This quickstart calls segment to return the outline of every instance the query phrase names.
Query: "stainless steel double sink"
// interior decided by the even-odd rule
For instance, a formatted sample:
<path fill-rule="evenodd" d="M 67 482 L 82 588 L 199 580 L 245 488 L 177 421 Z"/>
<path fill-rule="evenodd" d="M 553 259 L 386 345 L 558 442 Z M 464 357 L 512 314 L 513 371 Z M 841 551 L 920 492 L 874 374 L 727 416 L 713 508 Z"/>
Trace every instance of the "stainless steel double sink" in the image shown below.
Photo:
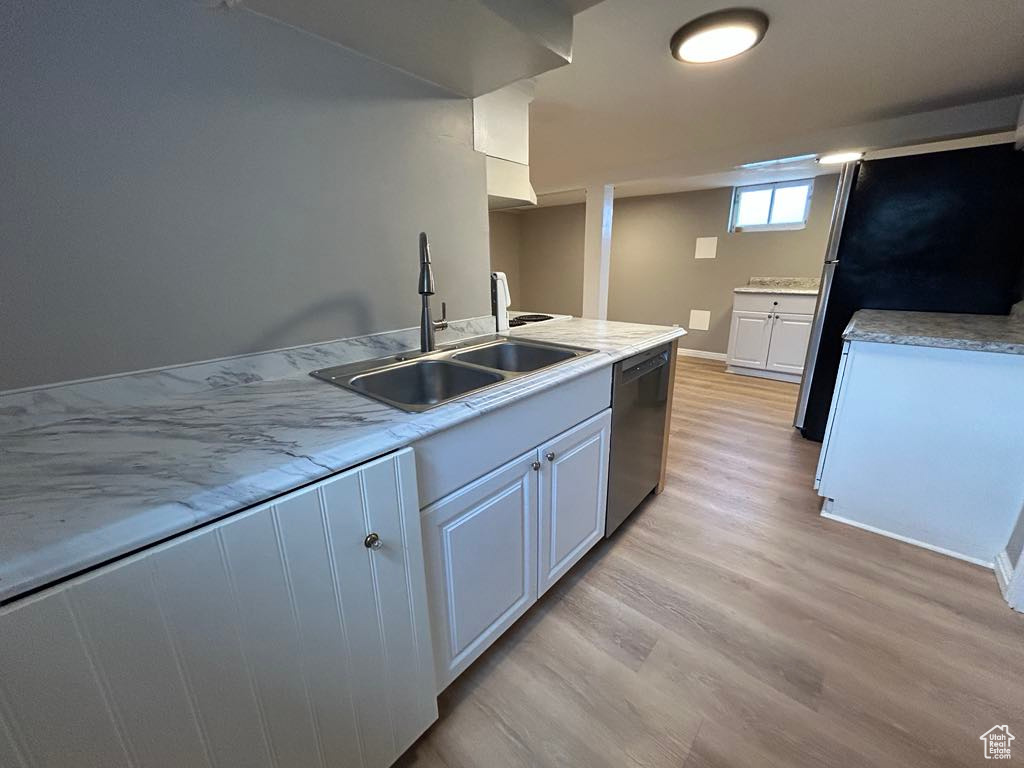
<path fill-rule="evenodd" d="M 365 361 L 312 371 L 310 375 L 351 391 L 367 396 L 408 412 L 421 412 L 464 396 L 546 368 L 594 353 L 594 350 L 497 336 L 492 336 L 441 349 L 427 354 L 412 353 L 408 355 Z"/>

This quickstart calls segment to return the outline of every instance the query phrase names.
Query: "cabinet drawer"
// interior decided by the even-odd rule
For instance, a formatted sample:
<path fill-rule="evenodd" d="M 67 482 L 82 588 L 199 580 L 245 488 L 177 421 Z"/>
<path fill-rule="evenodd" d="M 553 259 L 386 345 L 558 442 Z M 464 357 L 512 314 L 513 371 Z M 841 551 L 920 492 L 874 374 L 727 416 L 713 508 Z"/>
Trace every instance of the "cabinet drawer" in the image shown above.
<path fill-rule="evenodd" d="M 424 507 L 462 487 L 496 467 L 532 449 L 545 440 L 587 419 L 609 407 L 611 395 L 611 365 L 609 365 L 428 437 L 414 444 L 420 505 Z"/>
<path fill-rule="evenodd" d="M 739 311 L 766 312 L 778 312 L 794 314 L 813 314 L 815 310 L 817 295 L 791 294 L 764 294 L 734 293 L 734 300 L 733 309 Z"/>

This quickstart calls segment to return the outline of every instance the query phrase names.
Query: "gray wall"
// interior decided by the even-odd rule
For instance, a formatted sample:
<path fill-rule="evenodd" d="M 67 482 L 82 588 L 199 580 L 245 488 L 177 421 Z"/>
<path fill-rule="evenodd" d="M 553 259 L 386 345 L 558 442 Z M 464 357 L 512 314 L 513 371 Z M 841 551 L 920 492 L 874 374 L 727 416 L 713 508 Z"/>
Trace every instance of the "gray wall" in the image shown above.
<path fill-rule="evenodd" d="M 500 213 L 491 216 L 515 216 L 520 219 L 519 294 L 513 293 L 513 308 L 536 312 L 548 312 L 578 316 L 582 314 L 584 240 L 585 234 L 585 206 L 581 204 L 527 210 L 518 214 Z"/>
<path fill-rule="evenodd" d="M 431 235 L 438 290 L 454 318 L 489 312 L 484 156 L 472 151 L 471 103 L 339 47 L 242 10 L 211 9 L 193 0 L 113 0 L 104 3 L 6 0 L 0 30 L 0 78 L 3 96 L 0 137 L 0 389 L 214 357 L 416 325 L 417 232 Z"/>
<path fill-rule="evenodd" d="M 521 297 L 519 276 L 522 229 L 521 224 L 523 218 L 520 214 L 508 212 L 491 212 L 489 218 L 490 270 L 505 272 L 508 279 L 510 293 L 513 300 L 512 308 L 517 308 Z"/>
<path fill-rule="evenodd" d="M 608 319 L 668 325 L 680 324 L 691 332 L 679 342 L 685 348 L 721 353 L 727 349 L 733 288 L 745 284 L 751 276 L 820 276 L 837 181 L 837 176 L 817 177 L 807 227 L 802 230 L 728 233 L 728 223 L 733 189 L 727 188 L 615 200 L 613 223 Z M 718 236 L 717 259 L 694 259 L 696 237 Z M 690 309 L 702 309 L 711 311 L 710 331 L 689 330 Z"/>

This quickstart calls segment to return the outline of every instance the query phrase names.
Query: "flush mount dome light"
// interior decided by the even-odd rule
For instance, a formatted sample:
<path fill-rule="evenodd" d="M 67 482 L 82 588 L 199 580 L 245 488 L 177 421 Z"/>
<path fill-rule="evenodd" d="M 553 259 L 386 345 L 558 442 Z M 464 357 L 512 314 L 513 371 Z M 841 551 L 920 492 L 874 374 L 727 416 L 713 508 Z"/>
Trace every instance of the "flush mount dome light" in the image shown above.
<path fill-rule="evenodd" d="M 676 31 L 670 42 L 671 53 L 678 60 L 691 63 L 709 63 L 731 58 L 752 48 L 763 39 L 769 24 L 768 17 L 760 10 L 744 8 L 735 8 L 716 11 L 696 18 Z"/>
<path fill-rule="evenodd" d="M 823 155 L 818 158 L 817 162 L 824 165 L 843 164 L 860 160 L 863 156 L 863 152 L 855 151 L 843 151 L 841 152 L 836 152 Z"/>

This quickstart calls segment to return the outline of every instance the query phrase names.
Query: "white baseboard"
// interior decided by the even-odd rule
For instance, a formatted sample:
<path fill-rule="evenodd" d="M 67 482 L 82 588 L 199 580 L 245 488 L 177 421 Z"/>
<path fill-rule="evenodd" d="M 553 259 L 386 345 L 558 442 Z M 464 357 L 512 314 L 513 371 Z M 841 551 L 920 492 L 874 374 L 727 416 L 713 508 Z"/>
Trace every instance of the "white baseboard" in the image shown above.
<path fill-rule="evenodd" d="M 679 346 L 678 351 L 678 355 L 683 356 L 721 361 L 725 361 L 728 356 L 724 353 L 718 353 L 699 350 L 685 349 Z"/>
<path fill-rule="evenodd" d="M 789 383 L 800 384 L 802 378 L 802 374 L 792 374 L 738 366 L 727 365 L 726 371 L 733 374 L 762 378 L 785 382 Z"/>
<path fill-rule="evenodd" d="M 1000 589 L 1006 598 L 1007 592 L 1010 585 L 1013 574 L 1013 569 L 1006 552 L 1003 551 L 997 554 L 994 565 L 994 570 Z"/>
<path fill-rule="evenodd" d="M 990 569 L 994 569 L 994 564 L 977 558 L 933 545 L 872 526 L 827 512 L 823 506 L 821 516 L 825 518 L 909 544 Z"/>

